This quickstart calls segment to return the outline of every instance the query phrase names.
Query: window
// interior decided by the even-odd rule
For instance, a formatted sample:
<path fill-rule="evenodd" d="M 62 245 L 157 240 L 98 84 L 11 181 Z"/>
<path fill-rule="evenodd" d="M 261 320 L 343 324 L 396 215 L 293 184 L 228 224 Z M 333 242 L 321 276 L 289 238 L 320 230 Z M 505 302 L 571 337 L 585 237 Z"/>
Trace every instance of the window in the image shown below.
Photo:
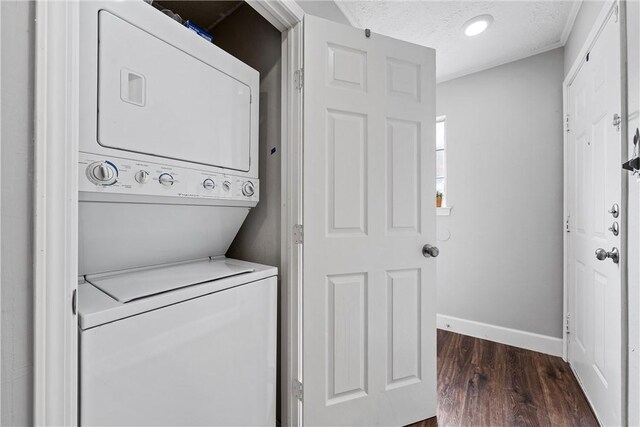
<path fill-rule="evenodd" d="M 443 193 L 443 206 L 446 206 L 446 131 L 446 117 L 442 116 L 436 119 L 436 191 Z"/>

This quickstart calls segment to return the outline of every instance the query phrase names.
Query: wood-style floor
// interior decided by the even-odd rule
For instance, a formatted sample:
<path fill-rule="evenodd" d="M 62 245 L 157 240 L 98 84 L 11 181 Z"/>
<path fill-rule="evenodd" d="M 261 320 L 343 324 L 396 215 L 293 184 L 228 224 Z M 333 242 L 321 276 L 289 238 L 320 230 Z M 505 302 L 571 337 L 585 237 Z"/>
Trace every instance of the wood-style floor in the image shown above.
<path fill-rule="evenodd" d="M 438 427 L 451 426 L 599 426 L 569 366 L 560 358 L 458 334 L 439 330 L 437 347 L 438 363 L 438 399 L 437 422 Z M 435 418 L 409 426 L 414 427 L 436 427 Z"/>

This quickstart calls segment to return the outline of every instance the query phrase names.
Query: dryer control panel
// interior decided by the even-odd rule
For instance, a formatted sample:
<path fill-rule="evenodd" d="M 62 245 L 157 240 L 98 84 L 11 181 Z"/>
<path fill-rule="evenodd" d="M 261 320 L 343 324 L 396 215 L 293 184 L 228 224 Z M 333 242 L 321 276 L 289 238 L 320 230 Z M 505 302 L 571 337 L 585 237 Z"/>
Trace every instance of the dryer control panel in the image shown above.
<path fill-rule="evenodd" d="M 259 179 L 249 178 L 219 173 L 209 173 L 195 169 L 177 167 L 168 165 L 114 157 L 107 158 L 101 155 L 79 152 L 79 192 L 91 193 L 120 194 L 138 196 L 173 197 L 206 200 L 236 201 L 257 203 L 259 199 Z"/>

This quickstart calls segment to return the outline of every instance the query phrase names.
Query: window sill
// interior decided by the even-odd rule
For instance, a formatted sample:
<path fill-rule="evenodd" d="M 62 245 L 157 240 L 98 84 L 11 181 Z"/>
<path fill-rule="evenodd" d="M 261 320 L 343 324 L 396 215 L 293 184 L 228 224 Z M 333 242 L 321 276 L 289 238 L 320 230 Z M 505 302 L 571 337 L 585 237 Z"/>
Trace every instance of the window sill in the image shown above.
<path fill-rule="evenodd" d="M 450 207 L 438 207 L 440 208 L 436 208 L 436 212 L 437 216 L 450 216 L 450 213 L 452 208 Z"/>

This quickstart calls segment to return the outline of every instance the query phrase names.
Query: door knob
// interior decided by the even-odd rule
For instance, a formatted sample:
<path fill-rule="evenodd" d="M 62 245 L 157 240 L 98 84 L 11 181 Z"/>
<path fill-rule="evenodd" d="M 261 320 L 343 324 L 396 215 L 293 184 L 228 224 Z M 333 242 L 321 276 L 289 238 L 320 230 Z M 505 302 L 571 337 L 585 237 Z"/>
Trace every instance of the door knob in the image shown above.
<path fill-rule="evenodd" d="M 617 248 L 613 247 L 611 251 L 607 252 L 607 251 L 601 248 L 598 248 L 595 252 L 596 258 L 601 261 L 605 260 L 609 258 L 616 264 L 620 263 L 619 262 L 619 252 Z"/>
<path fill-rule="evenodd" d="M 423 256 L 427 258 L 432 257 L 437 257 L 439 254 L 439 250 L 437 247 L 427 244 L 425 244 L 422 249 L 422 252 Z"/>

